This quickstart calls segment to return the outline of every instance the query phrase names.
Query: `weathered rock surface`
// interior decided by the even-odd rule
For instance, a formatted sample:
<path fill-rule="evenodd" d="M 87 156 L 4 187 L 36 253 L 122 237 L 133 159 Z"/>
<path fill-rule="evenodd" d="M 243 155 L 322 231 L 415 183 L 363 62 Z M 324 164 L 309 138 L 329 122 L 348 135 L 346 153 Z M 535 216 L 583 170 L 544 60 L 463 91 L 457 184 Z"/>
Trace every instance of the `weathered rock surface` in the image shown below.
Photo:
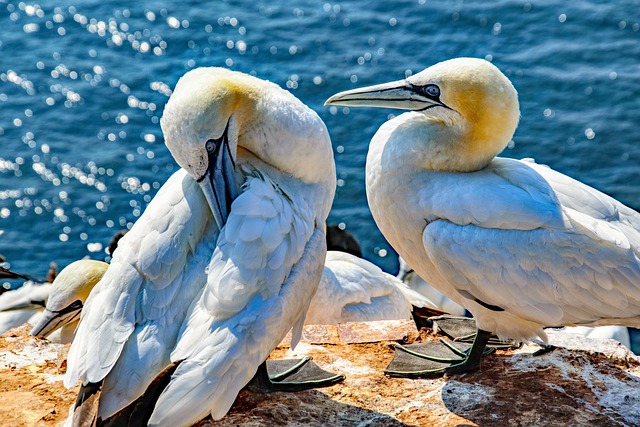
<path fill-rule="evenodd" d="M 309 355 L 324 368 L 347 375 L 345 382 L 329 388 L 290 394 L 280 393 L 262 394 L 248 390 L 241 391 L 230 413 L 220 421 L 202 420 L 198 426 L 419 426 L 533 426 L 547 425 L 580 426 L 640 426 L 640 360 L 616 341 L 590 339 L 550 331 L 551 343 L 565 347 L 539 357 L 530 355 L 540 347 L 531 344 L 517 350 L 499 351 L 484 360 L 482 372 L 435 380 L 410 380 L 386 377 L 381 373 L 394 354 L 384 339 L 398 339 L 398 330 L 405 330 L 406 340 L 412 342 L 433 339 L 430 335 L 411 331 L 409 323 L 391 325 L 343 325 L 339 328 L 310 327 L 304 340 L 293 353 L 283 345 L 271 355 L 275 358 Z M 61 382 L 66 348 L 29 337 L 27 328 L 17 328 L 0 337 L 0 425 L 41 426 L 60 425 L 75 397 L 76 390 L 66 391 Z M 390 337 L 383 334 L 386 327 L 391 327 Z"/>

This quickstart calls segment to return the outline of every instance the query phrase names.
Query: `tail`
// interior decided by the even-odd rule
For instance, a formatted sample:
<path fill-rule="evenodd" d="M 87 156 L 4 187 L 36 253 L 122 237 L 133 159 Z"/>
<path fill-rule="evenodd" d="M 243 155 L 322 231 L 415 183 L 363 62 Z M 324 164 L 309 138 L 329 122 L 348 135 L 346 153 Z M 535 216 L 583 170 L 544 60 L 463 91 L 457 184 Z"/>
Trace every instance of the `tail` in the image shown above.
<path fill-rule="evenodd" d="M 154 378 L 142 395 L 127 406 L 103 421 L 99 418 L 98 425 L 102 427 L 115 427 L 119 426 L 138 427 L 142 427 L 146 426 L 160 395 L 169 383 L 172 375 L 182 361 L 180 360 L 170 364 Z"/>
<path fill-rule="evenodd" d="M 437 310 L 437 305 L 430 299 L 424 295 L 411 288 L 403 282 L 398 280 L 395 284 L 400 291 L 403 295 L 413 306 L 423 308 L 421 307 L 433 308 Z"/>
<path fill-rule="evenodd" d="M 93 427 L 97 425 L 97 419 L 99 399 L 101 394 L 102 385 L 102 381 L 95 383 L 89 383 L 86 385 L 81 386 L 70 418 L 72 416 L 71 427 Z"/>
<path fill-rule="evenodd" d="M 176 361 L 169 365 L 155 377 L 142 395 L 128 405 L 105 420 L 98 417 L 99 403 L 103 381 L 96 383 L 90 383 L 81 387 L 72 412 L 72 419 L 70 427 L 117 427 L 121 426 L 134 427 L 142 427 L 146 426 L 161 393 L 169 383 L 172 375 L 182 361 Z"/>

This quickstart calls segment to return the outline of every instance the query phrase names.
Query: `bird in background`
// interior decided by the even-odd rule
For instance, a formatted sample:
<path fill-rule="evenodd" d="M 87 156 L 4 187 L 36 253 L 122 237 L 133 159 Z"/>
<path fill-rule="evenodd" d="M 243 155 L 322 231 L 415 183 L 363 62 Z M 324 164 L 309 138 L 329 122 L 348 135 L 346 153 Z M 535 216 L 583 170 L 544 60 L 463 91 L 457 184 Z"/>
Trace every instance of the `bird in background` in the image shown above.
<path fill-rule="evenodd" d="M 399 271 L 397 277 L 407 286 L 432 301 L 432 305 L 426 305 L 427 309 L 434 309 L 432 315 L 441 315 L 448 314 L 456 316 L 465 316 L 467 313 L 466 309 L 450 299 L 437 290 L 418 275 L 406 262 L 402 257 L 399 257 Z"/>
<path fill-rule="evenodd" d="M 322 277 L 317 290 L 310 304 L 304 324 L 334 324 L 349 322 L 360 322 L 386 320 L 410 320 L 413 306 L 422 307 L 433 304 L 429 299 L 414 291 L 396 277 L 382 271 L 379 267 L 368 261 L 346 252 L 329 250 L 326 256 Z"/>
<path fill-rule="evenodd" d="M 520 340 L 538 337 L 546 339 L 543 327 L 566 325 L 620 325 L 637 327 L 640 323 L 640 215 L 625 205 L 591 187 L 533 161 L 496 157 L 512 139 L 520 117 L 517 92 L 507 77 L 488 61 L 471 58 L 458 58 L 436 64 L 404 80 L 342 92 L 330 97 L 325 104 L 333 105 L 386 107 L 410 110 L 383 124 L 371 140 L 366 163 L 366 187 L 368 202 L 376 223 L 387 240 L 417 273 L 442 293 L 471 312 L 479 329 L 472 346 L 450 362 L 413 358 L 401 367 L 387 366 L 387 374 L 411 377 L 431 377 L 477 370 L 491 333 Z M 421 352 L 427 354 L 441 349 L 423 345 Z"/>
<path fill-rule="evenodd" d="M 362 258 L 362 251 L 358 239 L 350 232 L 340 225 L 327 225 L 326 229 L 327 251 L 339 251 L 348 253 L 357 257 Z"/>
<path fill-rule="evenodd" d="M 48 339 L 54 342 L 67 343 L 72 342 L 83 305 L 90 292 L 102 277 L 108 266 L 105 262 L 85 259 L 74 262 L 65 267 L 54 280 L 50 288 L 45 308 L 40 312 L 29 335 Z M 52 337 L 52 333 L 59 331 L 59 337 Z"/>
<path fill-rule="evenodd" d="M 4 293 L 0 295 L 0 335 L 11 329 L 19 326 L 25 323 L 34 324 L 45 306 L 48 297 L 52 287 L 52 283 L 38 283 L 30 281 L 26 281 L 21 287 Z"/>
<path fill-rule="evenodd" d="M 88 298 L 69 355 L 65 385 L 72 388 L 80 379 L 82 383 L 77 404 L 72 407 L 66 425 L 100 421 L 186 427 L 208 415 L 217 420 L 226 414 L 240 389 L 258 373 L 259 384 L 268 383 L 276 389 L 298 389 L 332 384 L 343 378 L 332 374 L 300 382 L 268 376 L 265 359 L 293 326 L 292 345 L 299 340 L 306 311 L 321 277 L 326 250 L 324 225 L 333 199 L 336 181 L 331 142 L 323 121 L 293 95 L 272 83 L 241 73 L 219 68 L 198 68 L 183 75 L 166 105 L 161 123 L 166 145 L 181 169 L 169 178 L 115 250 L 111 264 Z M 299 373 L 311 365 L 302 360 L 291 367 Z"/>
<path fill-rule="evenodd" d="M 587 338 L 596 339 L 612 339 L 620 343 L 626 347 L 631 349 L 631 341 L 629 332 L 627 327 L 611 325 L 607 326 L 591 327 L 582 326 L 568 327 L 562 330 L 563 333 L 579 335 Z"/>
<path fill-rule="evenodd" d="M 37 320 L 40 313 L 44 308 L 52 288 L 52 283 L 57 274 L 57 264 L 51 263 L 45 280 L 29 274 L 17 273 L 4 267 L 0 271 L 0 277 L 6 279 L 27 279 L 19 288 L 0 292 L 0 334 L 26 323 L 33 325 Z"/>

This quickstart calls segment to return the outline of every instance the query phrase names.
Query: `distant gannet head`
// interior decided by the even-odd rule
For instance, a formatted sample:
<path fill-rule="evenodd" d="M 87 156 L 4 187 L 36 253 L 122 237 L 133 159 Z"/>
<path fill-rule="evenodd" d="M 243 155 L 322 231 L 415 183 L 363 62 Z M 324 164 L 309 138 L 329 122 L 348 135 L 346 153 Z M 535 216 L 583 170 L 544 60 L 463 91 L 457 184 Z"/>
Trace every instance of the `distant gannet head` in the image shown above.
<path fill-rule="evenodd" d="M 325 104 L 383 107 L 409 110 L 424 115 L 427 119 L 423 123 L 440 128 L 433 131 L 438 145 L 432 151 L 447 153 L 451 159 L 441 168 L 453 171 L 470 171 L 480 169 L 504 149 L 511 140 L 518 124 L 520 114 L 517 92 L 507 77 L 496 67 L 486 60 L 471 58 L 457 58 L 438 63 L 407 79 L 338 93 L 327 100 Z M 440 169 L 437 164 L 432 168 Z"/>
<path fill-rule="evenodd" d="M 55 279 L 47 302 L 46 307 L 30 334 L 34 336 L 46 337 L 59 328 L 78 319 L 84 303 L 92 289 L 100 280 L 108 268 L 108 263 L 92 260 L 79 260 L 70 264 L 61 271 Z"/>
<path fill-rule="evenodd" d="M 223 205 L 229 205 L 237 192 L 234 174 L 236 156 L 239 149 L 247 150 L 265 163 L 306 182 L 312 183 L 326 181 L 329 174 L 335 176 L 330 138 L 322 120 L 310 109 L 291 94 L 273 83 L 242 73 L 220 68 L 211 67 L 194 69 L 185 74 L 178 82 L 165 108 L 161 122 L 166 145 L 178 164 L 193 176 L 200 184 L 219 226 L 224 224 L 228 211 Z"/>

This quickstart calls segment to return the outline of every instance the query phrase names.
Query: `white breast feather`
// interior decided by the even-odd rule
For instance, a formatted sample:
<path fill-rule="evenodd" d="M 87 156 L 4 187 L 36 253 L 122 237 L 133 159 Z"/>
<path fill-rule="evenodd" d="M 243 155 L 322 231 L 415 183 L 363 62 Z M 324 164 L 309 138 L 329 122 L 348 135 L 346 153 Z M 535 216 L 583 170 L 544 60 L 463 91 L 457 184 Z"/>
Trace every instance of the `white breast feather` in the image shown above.
<path fill-rule="evenodd" d="M 291 324 L 302 318 L 320 277 L 325 248 L 324 232 L 314 228 L 315 212 L 303 205 L 299 196 L 296 204 L 268 179 L 260 174 L 248 178 L 239 197 L 233 202 L 231 212 L 207 271 L 208 277 L 207 285 L 199 299 L 192 306 L 180 334 L 178 345 L 171 355 L 171 360 L 184 360 L 175 372 L 171 384 L 163 391 L 149 425 L 183 423 L 185 419 L 196 421 L 210 412 L 215 420 L 226 414 L 238 392 L 254 374 L 257 367 L 284 337 Z"/>
<path fill-rule="evenodd" d="M 133 333 L 132 343 L 149 336 L 138 336 L 144 329 L 144 325 L 157 322 L 163 326 L 161 339 L 175 340 L 180 323 L 165 324 L 164 319 L 170 319 L 174 322 L 181 311 L 183 317 L 188 305 L 187 296 L 197 291 L 198 281 L 191 281 L 186 288 L 180 276 L 187 265 L 193 258 L 192 247 L 177 243 L 183 241 L 198 241 L 206 229 L 208 222 L 207 204 L 195 181 L 182 170 L 174 174 L 160 190 L 131 230 L 120 242 L 112 263 L 102 279 L 90 294 L 83 311 L 77 334 L 69 354 L 69 367 L 65 380 L 65 386 L 70 387 L 76 384 L 77 379 L 82 378 L 83 383 L 100 381 L 111 371 Z M 158 372 L 145 372 L 149 365 L 135 364 L 141 378 L 152 377 Z M 139 387 L 146 387 L 143 381 L 130 392 L 136 393 Z M 157 354 L 160 359 L 168 355 Z M 204 276 L 199 287 L 204 285 Z"/>

